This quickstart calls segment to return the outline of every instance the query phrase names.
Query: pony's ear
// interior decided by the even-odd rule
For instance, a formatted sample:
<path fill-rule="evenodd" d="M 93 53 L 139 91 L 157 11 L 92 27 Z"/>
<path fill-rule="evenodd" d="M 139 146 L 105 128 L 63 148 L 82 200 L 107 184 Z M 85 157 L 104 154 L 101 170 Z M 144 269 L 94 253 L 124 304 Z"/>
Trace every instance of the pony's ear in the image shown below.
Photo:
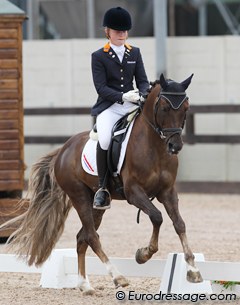
<path fill-rule="evenodd" d="M 182 82 L 181 83 L 181 84 L 184 88 L 186 90 L 190 84 L 191 82 L 191 80 L 194 74 L 192 74 L 192 75 Z"/>
<path fill-rule="evenodd" d="M 161 88 L 165 89 L 167 87 L 167 83 L 165 78 L 163 74 L 163 72 L 160 76 L 160 82 Z"/>

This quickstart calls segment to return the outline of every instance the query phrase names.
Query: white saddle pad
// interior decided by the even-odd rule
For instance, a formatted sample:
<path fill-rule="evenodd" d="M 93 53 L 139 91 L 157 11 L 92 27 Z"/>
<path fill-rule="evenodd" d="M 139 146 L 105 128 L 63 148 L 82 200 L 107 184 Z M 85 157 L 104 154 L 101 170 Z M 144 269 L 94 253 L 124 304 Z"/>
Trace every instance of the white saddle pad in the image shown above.
<path fill-rule="evenodd" d="M 85 146 L 82 153 L 81 160 L 82 166 L 85 171 L 89 174 L 97 176 L 98 174 L 97 170 L 96 157 L 96 152 L 97 140 L 93 140 L 90 138 L 85 145 Z M 119 175 L 123 164 L 123 163 L 125 156 L 127 146 L 128 142 L 134 122 L 131 122 L 131 123 L 127 132 L 125 139 L 122 144 L 120 156 L 117 171 Z"/>

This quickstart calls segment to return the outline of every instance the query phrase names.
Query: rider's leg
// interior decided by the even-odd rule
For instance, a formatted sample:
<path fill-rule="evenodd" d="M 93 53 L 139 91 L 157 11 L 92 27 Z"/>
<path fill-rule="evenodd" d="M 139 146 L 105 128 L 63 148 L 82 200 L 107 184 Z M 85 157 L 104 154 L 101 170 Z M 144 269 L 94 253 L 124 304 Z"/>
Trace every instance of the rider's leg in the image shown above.
<path fill-rule="evenodd" d="M 102 149 L 98 141 L 97 148 L 97 165 L 99 181 L 99 189 L 96 193 L 94 199 L 93 207 L 96 209 L 106 209 L 110 208 L 110 201 L 111 201 L 109 192 L 106 187 L 107 187 L 108 177 L 107 155 L 107 150 Z"/>

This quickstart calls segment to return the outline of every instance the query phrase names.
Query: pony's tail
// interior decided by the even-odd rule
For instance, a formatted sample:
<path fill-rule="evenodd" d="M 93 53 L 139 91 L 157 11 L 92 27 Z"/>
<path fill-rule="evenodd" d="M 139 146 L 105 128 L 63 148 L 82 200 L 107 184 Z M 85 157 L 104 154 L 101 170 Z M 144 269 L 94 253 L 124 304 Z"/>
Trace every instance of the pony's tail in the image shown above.
<path fill-rule="evenodd" d="M 28 195 L 30 200 L 28 210 L 21 215 L 7 222 L 7 226 L 14 224 L 19 224 L 18 228 L 8 239 L 9 248 L 14 251 L 17 255 L 26 257 L 26 259 L 29 265 L 36 264 L 34 265 L 39 266 L 45 262 L 50 255 L 53 248 L 63 232 L 65 221 L 72 205 L 69 199 L 57 183 L 54 173 L 54 165 L 58 150 L 57 150 L 43 157 L 36 163 L 32 166 L 29 182 L 29 186 Z"/>

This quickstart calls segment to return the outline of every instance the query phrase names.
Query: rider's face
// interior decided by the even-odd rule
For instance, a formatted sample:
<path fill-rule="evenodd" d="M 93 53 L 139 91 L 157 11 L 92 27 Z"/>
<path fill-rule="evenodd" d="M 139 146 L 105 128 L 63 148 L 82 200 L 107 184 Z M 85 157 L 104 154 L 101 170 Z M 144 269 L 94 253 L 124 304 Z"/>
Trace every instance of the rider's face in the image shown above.
<path fill-rule="evenodd" d="M 117 46 L 120 46 L 125 44 L 126 40 L 128 37 L 128 31 L 121 31 L 110 29 L 106 29 L 106 34 L 107 34 L 109 38 L 111 43 Z"/>

